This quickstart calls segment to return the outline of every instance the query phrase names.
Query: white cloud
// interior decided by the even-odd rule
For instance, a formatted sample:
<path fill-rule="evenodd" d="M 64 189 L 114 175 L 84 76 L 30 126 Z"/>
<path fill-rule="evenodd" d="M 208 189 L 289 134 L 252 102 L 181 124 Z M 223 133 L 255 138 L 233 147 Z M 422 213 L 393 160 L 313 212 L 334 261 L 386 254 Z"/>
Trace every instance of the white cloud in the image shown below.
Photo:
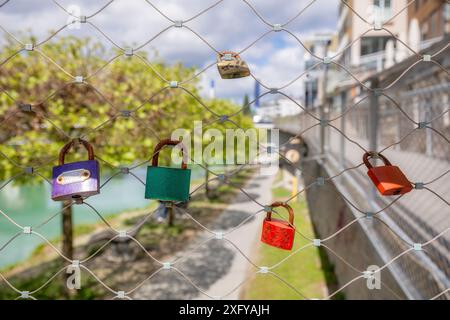
<path fill-rule="evenodd" d="M 248 45 L 269 29 L 242 0 L 224 0 L 214 8 L 187 24 L 218 50 L 240 50 Z M 112 4 L 90 20 L 122 47 L 144 43 L 171 23 L 154 9 L 144 0 L 115 0 Z M 275 33 L 262 39 L 243 54 L 255 75 L 267 85 L 277 87 L 292 80 L 301 73 L 303 53 L 301 46 L 286 33 Z M 0 10 L 0 25 L 14 34 L 28 29 L 40 39 L 45 38 L 50 30 L 56 30 L 67 22 L 68 15 L 50 0 L 33 1 L 25 0 L 12 0 Z M 161 57 L 169 63 L 178 61 L 201 68 L 216 60 L 216 54 L 195 35 L 188 30 L 173 28 L 161 35 L 145 48 L 151 52 L 156 48 Z M 303 40 L 315 31 L 332 30 L 336 24 L 338 0 L 317 0 L 303 14 L 287 26 L 294 33 Z M 249 1 L 266 20 L 272 23 L 284 23 L 294 16 L 312 0 L 295 1 L 287 0 L 253 0 Z M 187 19 L 218 1 L 216 0 L 148 0 L 173 20 Z M 238 98 L 253 92 L 254 82 L 252 78 L 232 81 L 223 81 L 219 79 L 217 71 L 214 66 L 204 74 L 202 82 L 206 88 L 212 78 L 216 80 L 217 96 Z M 105 5 L 108 1 L 68 0 L 57 0 L 65 9 L 74 4 L 80 6 L 82 15 L 90 15 Z M 60 35 L 91 36 L 106 41 L 100 33 L 88 25 L 82 25 L 81 30 L 63 30 Z M 296 94 L 302 89 L 299 81 L 288 88 L 287 92 Z"/>

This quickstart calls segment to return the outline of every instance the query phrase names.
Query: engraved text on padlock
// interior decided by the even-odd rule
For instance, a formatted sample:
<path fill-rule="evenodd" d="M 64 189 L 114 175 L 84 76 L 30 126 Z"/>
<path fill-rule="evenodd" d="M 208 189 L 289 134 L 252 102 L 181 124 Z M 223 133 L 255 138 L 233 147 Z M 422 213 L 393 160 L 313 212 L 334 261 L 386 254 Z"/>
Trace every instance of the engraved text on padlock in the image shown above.
<path fill-rule="evenodd" d="M 91 177 L 91 174 L 89 170 L 83 169 L 77 169 L 79 170 L 74 170 L 61 173 L 57 178 L 57 183 L 61 185 L 66 185 L 75 183 L 79 183 L 85 181 Z"/>

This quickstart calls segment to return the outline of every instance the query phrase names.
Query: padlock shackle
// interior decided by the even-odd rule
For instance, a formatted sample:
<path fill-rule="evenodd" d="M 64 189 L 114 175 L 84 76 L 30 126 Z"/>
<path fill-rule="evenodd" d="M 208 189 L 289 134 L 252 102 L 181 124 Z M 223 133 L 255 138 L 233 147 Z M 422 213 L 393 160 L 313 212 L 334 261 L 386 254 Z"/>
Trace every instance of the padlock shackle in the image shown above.
<path fill-rule="evenodd" d="M 289 216 L 289 221 L 290 225 L 294 226 L 294 212 L 292 208 L 287 204 L 283 202 L 276 202 L 269 206 L 272 208 L 282 207 L 288 210 Z M 271 221 L 272 215 L 272 211 L 268 212 L 267 213 L 266 220 Z"/>
<path fill-rule="evenodd" d="M 386 157 L 379 153 L 373 152 L 368 152 L 364 154 L 363 159 L 364 163 L 368 169 L 372 169 L 373 167 L 371 163 L 369 161 L 370 158 L 374 158 L 377 157 L 381 159 L 387 167 L 388 166 L 392 166 L 392 165 L 388 159 Z"/>
<path fill-rule="evenodd" d="M 186 148 L 183 143 L 177 140 L 166 139 L 160 141 L 155 148 L 154 151 L 152 159 L 152 166 L 157 167 L 158 165 L 159 158 L 159 154 L 161 150 L 163 147 L 168 145 L 175 146 L 180 146 L 183 156 L 181 169 L 187 169 L 187 155 Z"/>
<path fill-rule="evenodd" d="M 219 58 L 224 58 L 222 57 L 226 55 L 227 54 L 231 54 L 233 58 L 240 59 L 240 55 L 238 53 L 231 51 L 223 51 L 218 54 L 219 56 Z"/>
<path fill-rule="evenodd" d="M 65 163 L 65 157 L 66 155 L 75 144 L 77 142 L 78 142 L 83 145 L 88 152 L 88 160 L 94 160 L 94 150 L 91 144 L 85 140 L 81 139 L 73 139 L 62 148 L 59 155 L 59 165 L 64 165 Z"/>

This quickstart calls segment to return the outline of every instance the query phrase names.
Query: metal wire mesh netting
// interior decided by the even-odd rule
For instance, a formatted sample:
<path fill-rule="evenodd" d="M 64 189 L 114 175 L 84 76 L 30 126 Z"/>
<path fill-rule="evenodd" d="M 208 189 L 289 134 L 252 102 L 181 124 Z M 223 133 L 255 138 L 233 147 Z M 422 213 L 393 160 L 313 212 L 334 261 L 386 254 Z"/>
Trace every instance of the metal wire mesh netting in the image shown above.
<path fill-rule="evenodd" d="M 38 55 L 72 80 L 48 93 L 43 100 L 35 103 L 25 104 L 21 101 L 28 101 L 27 97 L 17 97 L 1 87 L 1 93 L 7 97 L 12 106 L 9 110 L 13 110 L 1 119 L 0 125 L 7 126 L 16 116 L 26 113 L 45 120 L 48 127 L 54 128 L 64 136 L 66 141 L 100 133 L 103 128 L 119 117 L 131 118 L 139 125 L 139 129 L 152 136 L 155 142 L 162 141 L 161 137 L 139 117 L 139 112 L 144 113 L 143 104 L 131 110 L 115 105 L 96 87 L 91 84 L 89 80 L 116 60 L 124 56 L 141 60 L 165 85 L 148 97 L 146 101 L 157 101 L 158 96 L 178 90 L 192 98 L 198 107 L 212 116 L 211 121 L 241 128 L 232 118 L 250 107 L 255 101 L 250 102 L 232 115 L 217 114 L 205 100 L 193 93 L 189 84 L 215 65 L 211 64 L 188 79 L 165 79 L 151 63 L 136 52 L 170 29 L 184 29 L 200 39 L 215 54 L 220 52 L 206 38 L 190 27 L 189 23 L 204 15 L 217 6 L 226 6 L 226 1 L 220 0 L 186 20 L 180 21 L 168 16 L 150 1 L 144 0 L 155 12 L 169 22 L 169 26 L 161 30 L 156 36 L 133 48 L 123 48 L 91 21 L 93 17 L 99 15 L 117 0 L 111 0 L 89 16 L 78 16 L 45 39 L 34 43 L 23 43 L 0 24 L 0 28 L 21 47 L 5 60 L 0 62 L 0 68 L 16 55 L 25 52 Z M 308 134 L 320 138 L 322 128 L 328 129 L 330 149 L 325 152 L 331 156 L 345 151 L 331 147 L 340 145 L 332 142 L 342 139 L 348 144 L 348 149 L 356 149 L 359 155 L 369 151 L 364 140 L 370 124 L 367 117 L 370 107 L 359 101 L 332 116 L 322 114 L 320 110 L 306 109 L 283 91 L 313 69 L 323 66 L 333 66 L 345 72 L 362 86 L 366 93 L 364 100 L 376 97 L 379 104 L 383 106 L 390 102 L 397 108 L 391 115 L 386 113 L 383 125 L 389 123 L 391 117 L 403 115 L 398 133 L 381 137 L 383 147 L 377 149 L 380 154 L 399 147 L 413 152 L 415 148 L 424 148 L 421 142 L 409 145 L 405 137 L 419 130 L 425 131 L 426 139 L 432 140 L 436 147 L 426 150 L 430 156 L 447 161 L 441 172 L 428 178 L 425 182 L 411 182 L 415 188 L 412 193 L 421 193 L 421 197 L 436 197 L 440 203 L 435 205 L 448 214 L 449 204 L 445 196 L 434 191 L 432 184 L 437 183 L 448 175 L 448 153 L 450 141 L 441 120 L 449 114 L 448 101 L 448 88 L 435 88 L 447 94 L 445 99 L 435 98 L 430 90 L 430 98 L 419 100 L 428 104 L 427 108 L 418 107 L 419 111 L 426 108 L 426 121 L 416 121 L 403 110 L 409 101 L 415 99 L 413 91 L 401 98 L 391 96 L 390 89 L 401 82 L 412 68 L 421 64 L 431 64 L 441 72 L 443 77 L 449 79 L 449 70 L 440 63 L 439 57 L 450 47 L 448 42 L 441 49 L 433 54 L 424 54 L 417 52 L 392 33 L 387 26 L 370 23 L 346 2 L 342 1 L 355 17 L 367 23 L 367 30 L 382 30 L 396 39 L 412 52 L 415 60 L 405 66 L 403 72 L 382 87 L 372 86 L 360 79 L 347 67 L 338 61 L 339 53 L 332 57 L 319 57 L 309 50 L 294 32 L 289 30 L 289 24 L 302 17 L 317 0 L 312 0 L 288 21 L 282 24 L 269 23 L 251 2 L 241 0 L 255 17 L 268 29 L 247 46 L 237 53 L 242 54 L 271 33 L 286 32 L 317 60 L 316 64 L 279 88 L 272 88 L 263 81 L 251 75 L 266 91 L 261 94 L 260 98 L 270 94 L 279 94 L 291 100 L 303 111 L 301 115 L 301 131 L 295 133 L 299 138 Z M 14 240 L 25 235 L 32 235 L 41 239 L 68 263 L 44 283 L 32 288 L 17 288 L 0 273 L 3 282 L 21 298 L 34 299 L 33 294 L 41 290 L 69 267 L 80 268 L 88 273 L 107 290 L 111 292 L 112 298 L 131 299 L 130 295 L 144 283 L 150 281 L 159 273 L 167 271 L 178 273 L 193 288 L 211 299 L 222 299 L 239 289 L 247 280 L 236 284 L 232 292 L 224 292 L 220 297 L 212 296 L 177 266 L 179 260 L 168 262 L 157 260 L 136 238 L 133 229 L 125 231 L 115 229 L 87 199 L 72 202 L 69 206 L 81 205 L 86 206 L 99 216 L 112 233 L 112 237 L 103 246 L 83 260 L 73 260 L 64 256 L 60 250 L 38 230 L 62 214 L 62 209 L 35 226 L 19 224 L 0 208 L 0 214 L 10 223 L 17 227 L 17 233 L 0 247 L 0 253 L 8 247 L 14 245 Z M 40 49 L 62 31 L 75 23 L 85 23 L 120 52 L 104 65 L 93 71 L 87 76 L 73 75 Z M 113 288 L 86 266 L 105 247 L 120 238 L 130 239 L 151 259 L 160 266 L 148 276 L 133 289 Z M 58 126 L 58 121 L 40 110 L 40 106 L 71 85 L 78 85 L 90 88 L 101 102 L 110 106 L 112 111 L 108 117 L 96 126 L 74 137 Z M 300 288 L 296 288 L 277 274 L 275 268 L 309 247 L 322 247 L 331 255 L 340 256 L 327 246 L 327 242 L 336 238 L 361 219 L 374 218 L 390 210 L 403 196 L 386 203 L 379 203 L 379 210 L 372 212 L 359 208 L 353 201 L 342 195 L 345 201 L 362 214 L 332 234 L 322 239 L 308 239 L 309 243 L 295 251 L 278 263 L 270 267 L 259 266 L 226 237 L 231 231 L 225 233 L 207 228 L 186 209 L 178 209 L 183 216 L 209 233 L 210 237 L 191 251 L 198 249 L 214 240 L 228 241 L 256 269 L 255 274 L 267 274 L 272 276 L 298 295 L 299 299 L 311 299 L 316 297 L 306 297 Z M 398 230 L 390 229 L 385 241 L 391 241 L 396 254 L 375 272 L 381 272 L 403 257 L 418 254 L 430 255 L 430 259 L 435 259 L 435 244 L 442 243 L 450 228 L 446 228 L 438 232 L 421 237 L 421 243 L 406 241 L 400 245 L 396 241 L 404 238 Z M 3 152 L 0 152 L 19 172 L 0 186 L 0 190 L 16 179 L 36 176 L 50 183 L 42 171 L 53 164 L 57 156 L 52 155 L 47 162 L 37 167 L 25 167 Z M 115 177 L 127 173 L 145 185 L 134 171 L 145 165 L 148 161 L 125 168 L 114 165 L 102 159 L 102 155 L 95 155 L 99 161 L 115 170 L 114 174 L 102 184 L 101 188 L 106 187 Z M 229 179 L 250 164 L 245 164 L 224 176 L 189 158 L 194 163 L 210 173 L 214 180 L 220 180 L 231 187 L 237 188 Z M 374 276 L 374 274 L 357 268 L 347 261 L 348 267 L 356 270 L 359 275 L 324 298 L 330 299 L 358 280 Z M 361 168 L 363 163 L 354 160 L 352 164 L 345 161 L 337 173 L 325 181 L 339 183 L 338 178 L 344 174 Z M 333 122 L 342 119 L 350 110 L 361 113 L 362 117 L 352 117 L 354 126 L 346 131 Z M 260 203 L 243 188 L 239 187 L 240 192 L 260 207 L 248 220 L 265 212 L 270 204 Z M 445 298 L 450 288 L 437 286 L 427 297 L 431 299 Z M 317 180 L 284 202 L 289 203 L 299 195 L 324 182 Z M 447 264 L 440 264 L 439 268 L 448 280 L 449 269 Z M 54 4 L 71 16 L 71 12 L 55 0 Z M 410 276 L 413 280 L 420 270 L 411 268 Z M 144 224 L 155 212 L 146 215 L 140 224 Z M 8 0 L 0 4 L 0 10 L 13 1 Z M 232 231 L 239 232 L 242 222 L 233 227 Z M 289 165 L 294 166 L 286 157 L 278 153 Z M 191 196 L 203 187 L 203 185 L 191 192 Z M 448 193 L 445 186 L 439 189 Z M 411 1 L 403 11 L 416 1 Z M 354 42 L 343 49 L 347 50 Z M 322 143 L 316 138 L 316 144 Z M 379 232 L 388 232 L 384 229 Z"/>

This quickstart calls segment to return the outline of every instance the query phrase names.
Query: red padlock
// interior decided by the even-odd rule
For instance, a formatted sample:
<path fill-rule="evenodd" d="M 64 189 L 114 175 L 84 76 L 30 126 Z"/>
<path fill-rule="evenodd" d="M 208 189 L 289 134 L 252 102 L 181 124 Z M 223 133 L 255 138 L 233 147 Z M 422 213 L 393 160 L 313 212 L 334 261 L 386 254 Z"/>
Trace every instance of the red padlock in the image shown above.
<path fill-rule="evenodd" d="M 287 209 L 289 213 L 289 222 L 281 220 L 276 219 L 272 219 L 272 211 L 268 212 L 263 224 L 261 239 L 261 241 L 271 246 L 279 248 L 285 250 L 291 250 L 293 246 L 294 239 L 295 233 L 294 218 L 294 214 L 293 210 L 290 206 L 285 203 L 275 202 L 270 207 L 272 208 L 283 207 Z"/>
<path fill-rule="evenodd" d="M 380 154 L 373 152 L 369 152 L 364 155 L 363 160 L 368 169 L 368 175 L 375 185 L 381 194 L 385 196 L 398 195 L 405 194 L 411 191 L 413 188 L 411 183 L 397 166 L 393 166 L 386 157 Z M 369 158 L 374 158 L 378 157 L 384 162 L 384 166 L 377 167 L 373 167 L 369 162 Z"/>

